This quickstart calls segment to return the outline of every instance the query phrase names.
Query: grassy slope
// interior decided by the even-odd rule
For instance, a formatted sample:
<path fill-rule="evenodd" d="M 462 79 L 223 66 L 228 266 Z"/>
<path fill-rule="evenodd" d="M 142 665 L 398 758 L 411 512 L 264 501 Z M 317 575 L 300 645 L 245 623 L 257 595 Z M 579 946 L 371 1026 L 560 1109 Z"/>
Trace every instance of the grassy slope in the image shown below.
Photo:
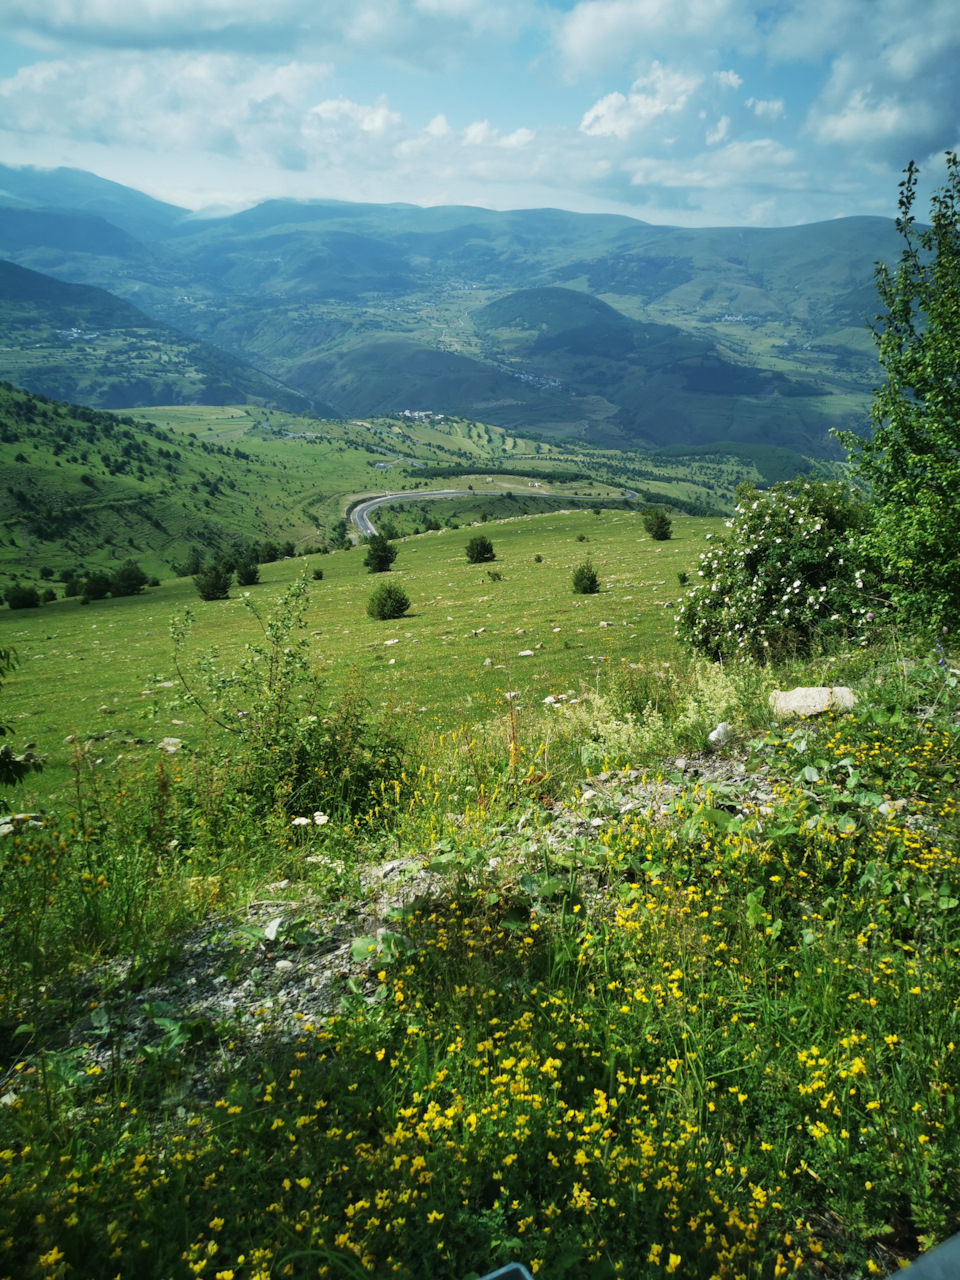
<path fill-rule="evenodd" d="M 0 460 L 7 482 L 0 487 L 0 584 L 15 574 L 34 581 L 44 566 L 57 576 L 69 569 L 106 567 L 131 557 L 157 577 L 168 577 L 193 544 L 214 551 L 241 537 L 291 539 L 301 546 L 327 538 L 352 494 L 429 485 L 414 461 L 461 480 L 444 480 L 443 487 L 480 486 L 482 473 L 490 467 L 499 489 L 512 485 L 526 494 L 619 494 L 624 486 L 723 510 L 738 480 L 761 478 L 749 459 L 665 459 L 653 468 L 638 466 L 634 456 L 576 447 L 560 448 L 466 419 L 437 424 L 399 419 L 327 422 L 251 407 L 165 407 L 116 416 L 45 401 L 8 387 L 0 387 Z M 443 520 L 475 508 L 469 502 L 444 509 Z M 596 477 L 597 483 L 566 482 L 566 472 Z M 531 490 L 526 470 L 542 485 Z"/>
<path fill-rule="evenodd" d="M 126 408 L 143 404 L 178 403 L 221 404 L 249 399 L 294 407 L 307 407 L 296 394 L 226 353 L 149 318 L 132 305 L 99 288 L 63 282 L 5 261 L 0 264 L 0 377 L 40 394 L 100 408 Z"/>
<path fill-rule="evenodd" d="M 311 586 L 310 626 L 318 662 L 329 668 L 331 690 L 358 678 L 374 703 L 391 700 L 420 709 L 426 720 L 449 727 L 467 716 L 486 719 L 509 687 L 531 701 L 601 680 L 610 667 L 641 652 L 667 655 L 674 647 L 672 614 L 662 606 L 677 593 L 676 572 L 693 568 L 705 534 L 723 527 L 720 521 L 677 517 L 672 542 L 652 543 L 637 514 L 587 512 L 492 521 L 482 527 L 494 542 L 502 582 L 489 581 L 485 568 L 468 565 L 463 550 L 473 528 L 402 540 L 392 576 L 412 598 L 410 615 L 396 623 L 377 623 L 366 616 L 364 603 L 378 580 L 366 573 L 359 550 L 307 558 L 307 566 L 323 568 L 323 581 Z M 138 597 L 84 606 L 67 599 L 36 612 L 0 610 L 0 644 L 14 644 L 24 664 L 4 688 L 4 702 L 18 731 L 51 753 L 51 771 L 40 780 L 44 793 L 67 761 L 64 736 L 118 730 L 125 736 L 179 736 L 198 744 L 199 725 L 180 709 L 177 688 L 158 688 L 159 682 L 175 679 L 167 625 L 172 614 L 190 605 L 198 619 L 191 650 L 197 654 L 217 645 L 226 657 L 239 654 L 256 629 L 239 600 L 201 605 L 189 579 L 169 582 Z M 261 566 L 261 585 L 250 589 L 255 600 L 268 600 L 302 568 L 298 561 Z M 572 569 L 589 555 L 601 576 L 603 591 L 595 597 L 575 597 L 570 588 Z M 521 649 L 534 649 L 534 658 L 518 658 Z"/>

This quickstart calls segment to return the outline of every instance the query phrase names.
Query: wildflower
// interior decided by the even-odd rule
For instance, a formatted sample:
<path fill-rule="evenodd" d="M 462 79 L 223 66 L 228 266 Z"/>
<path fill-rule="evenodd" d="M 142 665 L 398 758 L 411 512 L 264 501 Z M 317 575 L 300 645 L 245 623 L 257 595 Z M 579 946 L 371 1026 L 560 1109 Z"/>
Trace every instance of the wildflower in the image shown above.
<path fill-rule="evenodd" d="M 303 817 L 294 817 L 292 821 L 291 825 L 296 826 L 302 826 L 309 825 L 310 819 Z"/>
<path fill-rule="evenodd" d="M 316 826 L 323 826 L 329 822 L 329 816 L 319 811 L 318 811 L 313 814 L 313 821 Z"/>

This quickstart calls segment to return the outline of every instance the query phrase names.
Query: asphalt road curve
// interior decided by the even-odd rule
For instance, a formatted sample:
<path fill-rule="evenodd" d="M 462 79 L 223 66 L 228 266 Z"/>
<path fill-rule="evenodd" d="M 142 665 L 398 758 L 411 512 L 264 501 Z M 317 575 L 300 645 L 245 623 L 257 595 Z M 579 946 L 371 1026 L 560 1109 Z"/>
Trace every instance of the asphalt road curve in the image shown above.
<path fill-rule="evenodd" d="M 385 494 L 367 499 L 358 504 L 350 513 L 350 520 L 361 536 L 373 536 L 377 531 L 369 518 L 369 513 L 378 507 L 397 500 L 410 500 L 450 498 L 456 496 L 475 496 L 488 491 L 449 489 L 441 490 L 408 490 Z M 596 501 L 592 498 L 572 497 L 568 495 L 561 495 L 573 505 Z M 639 495 L 634 491 L 624 488 L 622 496 L 633 501 Z M 523 489 L 514 492 L 527 493 Z"/>
<path fill-rule="evenodd" d="M 424 499 L 438 499 L 459 496 L 472 496 L 472 490 L 444 489 L 442 490 L 411 490 L 389 493 L 376 497 L 366 499 L 355 507 L 350 514 L 350 520 L 361 536 L 373 536 L 377 531 L 369 518 L 369 513 L 378 507 L 397 500 L 408 501 L 418 501 Z"/>

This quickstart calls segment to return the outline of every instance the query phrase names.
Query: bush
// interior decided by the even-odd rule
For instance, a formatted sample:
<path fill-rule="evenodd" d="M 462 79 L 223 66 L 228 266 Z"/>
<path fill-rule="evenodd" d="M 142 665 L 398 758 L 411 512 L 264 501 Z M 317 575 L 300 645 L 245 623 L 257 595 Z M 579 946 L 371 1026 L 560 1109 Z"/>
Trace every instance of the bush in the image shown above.
<path fill-rule="evenodd" d="M 107 574 L 97 571 L 93 571 L 83 581 L 81 595 L 84 603 L 105 599 L 111 590 L 112 580 Z"/>
<path fill-rule="evenodd" d="M 374 590 L 367 604 L 367 614 L 373 618 L 380 620 L 388 620 L 398 618 L 404 615 L 410 607 L 410 600 L 401 587 L 393 583 L 383 583 Z"/>
<path fill-rule="evenodd" d="M 543 558 L 542 554 L 537 553 L 533 558 L 535 563 L 539 564 L 543 562 Z"/>
<path fill-rule="evenodd" d="M 209 602 L 228 598 L 233 575 L 225 566 L 216 562 L 201 569 L 193 578 L 196 589 L 202 600 Z"/>
<path fill-rule="evenodd" d="M 39 608 L 41 604 L 40 594 L 34 586 L 12 585 L 7 588 L 5 594 L 6 602 L 12 610 L 31 608 Z"/>
<path fill-rule="evenodd" d="M 51 603 L 57 600 L 57 596 L 56 591 L 51 587 L 46 587 L 41 594 L 41 602 L 44 604 Z"/>
<path fill-rule="evenodd" d="M 600 585 L 598 576 L 590 561 L 585 561 L 574 570 L 573 577 L 573 593 L 578 594 L 595 594 L 599 592 Z"/>
<path fill-rule="evenodd" d="M 764 662 L 776 657 L 806 652 L 827 638 L 855 636 L 866 644 L 875 612 L 883 612 L 887 606 L 873 595 L 877 578 L 874 567 L 864 561 L 859 538 L 867 520 L 866 506 L 844 485 L 797 481 L 777 484 L 762 495 L 746 484 L 738 489 L 739 502 L 733 519 L 726 523 L 732 533 L 700 556 L 699 583 L 679 606 L 676 634 L 696 650 L 711 657 L 739 654 Z"/>
<path fill-rule="evenodd" d="M 80 595 L 82 590 L 82 583 L 78 580 L 72 579 L 65 582 L 64 587 L 64 598 L 74 598 Z"/>
<path fill-rule="evenodd" d="M 492 561 L 496 558 L 491 539 L 485 535 L 476 535 L 468 541 L 465 550 L 467 559 L 472 564 L 484 563 Z"/>
<path fill-rule="evenodd" d="M 369 809 L 373 797 L 383 798 L 382 783 L 401 776 L 407 744 L 406 724 L 391 711 L 372 711 L 357 681 L 330 704 L 312 658 L 312 643 L 306 638 L 307 582 L 305 573 L 285 591 L 265 616 L 249 597 L 241 602 L 256 618 L 263 639 L 247 644 L 240 662 L 222 666 L 215 652 L 190 665 L 186 660 L 186 639 L 194 621 L 188 609 L 172 628 L 185 696 L 210 725 L 229 730 L 223 742 L 221 811 L 255 815 L 259 819 L 281 812 L 289 817 L 316 811 L 334 821 Z M 210 823 L 205 834 L 217 839 Z"/>
<path fill-rule="evenodd" d="M 148 577 L 139 565 L 134 560 L 128 560 L 117 569 L 111 578 L 110 591 L 111 595 L 115 597 L 138 595 L 148 583 Z"/>
<path fill-rule="evenodd" d="M 322 581 L 324 576 L 324 572 L 322 568 L 314 568 L 312 572 L 312 577 L 314 581 Z"/>
<path fill-rule="evenodd" d="M 643 518 L 643 524 L 646 531 L 653 540 L 662 541 L 670 540 L 672 536 L 672 522 L 670 518 L 665 512 L 658 510 L 651 510 L 644 513 Z"/>
<path fill-rule="evenodd" d="M 182 562 L 173 565 L 174 571 L 177 577 L 183 577 L 192 576 L 200 572 L 203 562 L 200 550 L 195 546 L 191 546 L 186 559 Z"/>
<path fill-rule="evenodd" d="M 242 587 L 256 585 L 259 583 L 259 568 L 255 559 L 250 559 L 242 562 L 237 565 L 236 572 L 237 584 Z"/>
<path fill-rule="evenodd" d="M 390 543 L 387 538 L 380 534 L 374 534 L 369 539 L 364 563 L 370 574 L 376 573 L 389 572 L 398 554 L 397 548 Z"/>

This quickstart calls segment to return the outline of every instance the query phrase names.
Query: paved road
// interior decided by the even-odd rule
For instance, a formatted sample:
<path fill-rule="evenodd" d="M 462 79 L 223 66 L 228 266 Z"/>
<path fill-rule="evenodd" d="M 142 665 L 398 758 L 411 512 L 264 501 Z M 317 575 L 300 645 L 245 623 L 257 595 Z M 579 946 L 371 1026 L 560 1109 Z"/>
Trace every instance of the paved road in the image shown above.
<path fill-rule="evenodd" d="M 350 520 L 361 536 L 373 536 L 377 531 L 369 518 L 369 513 L 378 507 L 397 500 L 416 501 L 423 499 L 438 499 L 459 496 L 474 496 L 501 493 L 505 490 L 472 490 L 445 489 L 441 490 L 407 490 L 384 494 L 366 499 L 356 506 L 350 513 Z M 594 498 L 578 497 L 570 495 L 540 494 L 539 496 L 552 496 L 567 499 L 573 504 L 593 502 Z M 635 491 L 624 489 L 623 497 L 633 500 L 639 496 Z M 507 491 L 532 496 L 525 489 Z"/>
<path fill-rule="evenodd" d="M 380 506 L 397 500 L 410 501 L 418 501 L 422 499 L 437 499 L 458 496 L 473 496 L 474 491 L 454 489 L 432 490 L 408 490 L 385 494 L 364 500 L 351 511 L 349 519 L 362 536 L 371 536 L 378 532 L 370 520 L 368 513 Z"/>

